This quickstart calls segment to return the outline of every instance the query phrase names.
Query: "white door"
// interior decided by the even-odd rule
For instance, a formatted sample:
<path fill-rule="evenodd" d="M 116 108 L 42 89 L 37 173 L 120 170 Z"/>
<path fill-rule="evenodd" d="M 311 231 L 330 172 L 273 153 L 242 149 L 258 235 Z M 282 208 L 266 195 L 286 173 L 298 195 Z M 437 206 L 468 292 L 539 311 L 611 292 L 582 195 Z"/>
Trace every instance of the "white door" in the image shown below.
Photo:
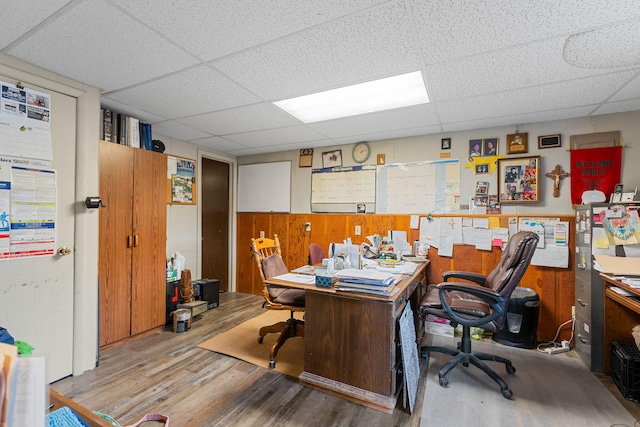
<path fill-rule="evenodd" d="M 34 355 L 44 355 L 46 359 L 46 374 L 49 382 L 71 375 L 73 351 L 74 263 L 74 234 L 75 196 L 76 99 L 40 87 L 25 85 L 29 88 L 51 95 L 51 130 L 53 149 L 53 160 L 51 166 L 56 172 L 56 249 L 65 246 L 71 248 L 71 254 L 66 256 L 58 255 L 0 261 L 0 326 L 4 326 L 16 340 L 24 341 L 34 347 Z M 0 75 L 0 80 L 7 82 L 16 81 Z M 0 148 L 3 142 L 0 138 Z"/>

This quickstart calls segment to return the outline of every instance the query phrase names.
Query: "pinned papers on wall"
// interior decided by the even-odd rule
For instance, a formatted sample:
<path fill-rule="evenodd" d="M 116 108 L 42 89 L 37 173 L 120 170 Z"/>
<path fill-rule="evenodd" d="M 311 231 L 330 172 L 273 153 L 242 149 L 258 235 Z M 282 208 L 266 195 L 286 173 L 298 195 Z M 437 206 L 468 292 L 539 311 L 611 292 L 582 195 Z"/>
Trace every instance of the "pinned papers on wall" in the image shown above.
<path fill-rule="evenodd" d="M 544 248 L 536 248 L 530 264 L 544 267 L 561 268 L 568 268 L 569 249 L 568 246 L 548 245 Z"/>

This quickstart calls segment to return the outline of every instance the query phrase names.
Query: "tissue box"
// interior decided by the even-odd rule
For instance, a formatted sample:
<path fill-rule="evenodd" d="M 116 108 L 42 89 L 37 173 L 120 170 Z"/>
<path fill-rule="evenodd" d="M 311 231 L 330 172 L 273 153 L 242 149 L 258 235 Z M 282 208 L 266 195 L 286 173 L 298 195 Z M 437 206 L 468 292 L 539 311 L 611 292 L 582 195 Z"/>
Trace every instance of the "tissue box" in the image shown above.
<path fill-rule="evenodd" d="M 315 271 L 315 282 L 316 286 L 325 287 L 332 287 L 335 282 L 337 282 L 337 277 L 327 274 L 326 269 L 316 268 Z"/>

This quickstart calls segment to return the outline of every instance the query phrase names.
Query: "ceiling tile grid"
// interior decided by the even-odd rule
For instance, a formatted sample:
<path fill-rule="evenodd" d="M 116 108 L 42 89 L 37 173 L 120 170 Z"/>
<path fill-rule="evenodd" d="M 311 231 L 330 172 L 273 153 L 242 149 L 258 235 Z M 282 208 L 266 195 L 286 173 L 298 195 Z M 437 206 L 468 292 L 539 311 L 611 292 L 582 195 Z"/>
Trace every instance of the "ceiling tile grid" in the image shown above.
<path fill-rule="evenodd" d="M 21 43 L 10 49 L 7 53 L 51 71 L 61 74 L 106 91 L 117 89 L 138 83 L 194 65 L 196 60 L 125 14 L 103 1 L 86 1 L 73 8 Z"/>
<path fill-rule="evenodd" d="M 296 35 L 213 62 L 212 65 L 265 100 L 279 100 L 344 86 L 421 69 L 421 58 L 415 49 L 403 2 L 392 2 Z"/>
<path fill-rule="evenodd" d="M 261 101 L 262 100 L 216 71 L 205 65 L 200 65 L 162 78 L 111 94 L 105 96 L 126 104 L 135 104 L 147 111 L 169 118 L 183 117 L 201 113 L 205 111 L 215 111 L 249 104 Z"/>
<path fill-rule="evenodd" d="M 101 89 L 103 106 L 153 124 L 154 132 L 234 155 L 348 144 L 362 140 L 372 141 L 636 110 L 640 109 L 640 10 L 636 0 L 311 0 L 302 2 L 241 0 L 204 2 L 193 0 L 63 0 L 21 1 L 1 0 L 0 33 L 1 52 L 70 79 Z M 305 125 L 273 105 L 273 101 L 418 70 L 422 70 L 432 103 Z"/>

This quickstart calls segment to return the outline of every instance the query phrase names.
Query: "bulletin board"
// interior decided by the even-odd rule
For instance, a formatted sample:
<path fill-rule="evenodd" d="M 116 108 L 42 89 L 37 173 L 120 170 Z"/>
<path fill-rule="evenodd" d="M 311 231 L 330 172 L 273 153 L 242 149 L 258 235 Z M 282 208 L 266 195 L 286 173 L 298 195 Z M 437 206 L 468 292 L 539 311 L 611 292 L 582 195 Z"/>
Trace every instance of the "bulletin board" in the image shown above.
<path fill-rule="evenodd" d="M 311 212 L 337 213 L 373 213 L 376 209 L 375 203 L 376 199 L 376 165 L 363 166 L 343 167 L 316 169 L 312 170 Z"/>
<path fill-rule="evenodd" d="M 196 160 L 169 155 L 167 158 L 167 204 L 190 205 L 196 205 Z"/>
<path fill-rule="evenodd" d="M 409 214 L 432 213 L 454 213 L 460 211 L 460 161 L 456 159 L 447 159 L 445 160 L 391 164 L 378 167 L 377 176 L 377 193 L 376 204 L 378 213 Z"/>
<path fill-rule="evenodd" d="M 240 165 L 238 169 L 238 212 L 290 212 L 291 208 L 291 161 Z"/>

